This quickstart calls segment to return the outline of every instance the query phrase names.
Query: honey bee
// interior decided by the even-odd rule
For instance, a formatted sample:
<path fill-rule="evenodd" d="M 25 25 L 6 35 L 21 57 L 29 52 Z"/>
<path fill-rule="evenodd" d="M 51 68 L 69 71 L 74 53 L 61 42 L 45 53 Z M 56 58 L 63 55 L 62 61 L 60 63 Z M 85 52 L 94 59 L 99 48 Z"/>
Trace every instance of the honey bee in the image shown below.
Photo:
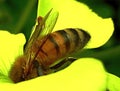
<path fill-rule="evenodd" d="M 25 46 L 24 55 L 21 56 L 17 58 L 10 71 L 10 77 L 12 80 L 15 83 L 27 80 L 40 76 L 52 73 L 54 67 L 54 70 L 59 67 L 60 65 L 57 67 L 56 65 L 60 63 L 61 63 L 61 65 L 65 63 L 65 61 L 59 59 L 63 59 L 67 57 L 72 53 L 83 48 L 86 45 L 90 38 L 90 36 L 88 33 L 81 29 L 77 28 L 68 28 L 61 30 L 60 30 L 53 32 L 52 31 L 57 21 L 59 13 L 58 15 L 57 11 L 56 13 L 52 13 L 52 8 L 46 15 L 44 18 L 40 17 L 38 19 L 38 23 L 36 26 L 35 30 Z"/>

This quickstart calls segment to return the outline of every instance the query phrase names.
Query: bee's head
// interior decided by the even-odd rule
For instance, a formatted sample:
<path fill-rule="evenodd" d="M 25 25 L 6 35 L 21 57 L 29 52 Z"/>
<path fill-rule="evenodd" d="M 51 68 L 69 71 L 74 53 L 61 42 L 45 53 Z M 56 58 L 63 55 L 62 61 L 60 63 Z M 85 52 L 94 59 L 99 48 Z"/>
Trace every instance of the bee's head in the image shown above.
<path fill-rule="evenodd" d="M 41 75 L 43 75 L 42 72 L 42 71 L 39 65 L 38 61 L 34 60 L 36 61 L 31 61 L 33 62 L 28 64 L 25 62 L 27 62 L 26 58 L 23 56 L 22 56 L 18 58 L 17 59 L 14 63 L 10 71 L 10 77 L 12 81 L 16 83 L 19 82 L 31 79 L 37 77 Z"/>
<path fill-rule="evenodd" d="M 26 62 L 25 58 L 22 56 L 18 58 L 17 58 L 12 67 L 10 71 L 10 77 L 12 81 L 16 83 L 19 82 L 24 81 L 23 75 L 24 73 L 25 62 Z"/>

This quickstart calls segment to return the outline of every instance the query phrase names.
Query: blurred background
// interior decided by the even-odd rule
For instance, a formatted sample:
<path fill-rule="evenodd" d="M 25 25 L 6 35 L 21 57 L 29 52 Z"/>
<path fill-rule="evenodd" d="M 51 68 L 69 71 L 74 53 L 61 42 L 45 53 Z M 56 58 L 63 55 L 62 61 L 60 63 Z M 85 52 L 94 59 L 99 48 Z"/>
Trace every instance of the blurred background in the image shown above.
<path fill-rule="evenodd" d="M 114 25 L 115 29 L 114 33 L 110 39 L 106 44 L 101 47 L 94 49 L 85 50 L 81 52 L 74 55 L 76 57 L 92 57 L 100 59 L 104 64 L 107 71 L 116 75 L 120 77 L 120 40 L 120 16 L 120 0 L 76 0 L 82 2 L 86 4 L 95 12 L 100 16 L 104 18 L 111 17 L 112 17 L 113 21 L 114 21 Z M 31 32 L 32 28 L 36 21 L 37 9 L 37 0 L 0 0 L 0 30 L 6 30 L 12 33 L 19 33 L 21 32 L 25 34 L 27 41 L 29 37 Z"/>

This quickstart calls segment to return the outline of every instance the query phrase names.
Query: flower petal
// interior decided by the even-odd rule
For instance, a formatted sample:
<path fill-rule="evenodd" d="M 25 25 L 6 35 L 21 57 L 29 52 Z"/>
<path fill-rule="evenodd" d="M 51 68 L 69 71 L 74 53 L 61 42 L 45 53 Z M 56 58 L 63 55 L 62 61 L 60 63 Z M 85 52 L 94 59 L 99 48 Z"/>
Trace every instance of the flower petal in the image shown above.
<path fill-rule="evenodd" d="M 45 16 L 46 13 L 52 8 L 57 11 L 59 12 L 59 17 L 54 29 L 54 31 L 56 30 L 68 28 L 79 28 L 83 29 L 88 32 L 91 36 L 91 40 L 90 41 L 86 47 L 87 48 L 94 48 L 98 47 L 102 45 L 106 42 L 108 41 L 108 40 L 111 36 L 113 32 L 114 28 L 113 23 L 111 18 L 108 18 L 104 19 L 100 17 L 96 14 L 84 4 L 81 3 L 74 0 L 58 0 L 60 1 L 56 0 L 39 0 L 38 11 L 38 16 Z"/>
<path fill-rule="evenodd" d="M 107 72 L 108 76 L 108 87 L 109 91 L 120 91 L 120 78 L 112 74 L 108 73 Z"/>
<path fill-rule="evenodd" d="M 18 83 L 19 84 L 9 84 L 10 88 L 2 88 L 8 85 L 7 83 L 5 84 L 0 84 L 1 88 L 5 90 L 3 91 L 14 91 L 19 89 L 21 91 L 34 91 L 32 90 L 41 91 L 56 91 L 57 88 L 57 91 L 105 91 L 106 87 L 106 83 L 107 77 L 106 73 L 102 64 L 99 60 L 92 58 L 82 58 L 80 59 L 79 59 L 74 62 L 68 67 L 67 68 L 56 73 L 51 74 L 46 76 L 43 76 L 30 80 Z"/>
<path fill-rule="evenodd" d="M 22 34 L 12 34 L 6 31 L 4 31 L 0 30 L 0 44 L 1 42 L 0 47 L 0 74 L 4 74 L 2 75 L 8 76 L 8 74 L 13 62 L 15 61 L 16 57 L 17 57 L 23 54 L 23 47 L 24 45 L 26 40 L 25 39 L 24 35 Z"/>

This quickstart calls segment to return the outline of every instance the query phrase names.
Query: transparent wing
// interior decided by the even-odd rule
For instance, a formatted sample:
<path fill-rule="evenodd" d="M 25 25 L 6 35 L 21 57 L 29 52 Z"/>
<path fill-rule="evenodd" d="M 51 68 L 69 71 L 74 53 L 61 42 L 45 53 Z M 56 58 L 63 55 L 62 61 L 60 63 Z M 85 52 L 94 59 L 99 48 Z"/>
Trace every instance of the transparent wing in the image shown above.
<path fill-rule="evenodd" d="M 43 25 L 42 23 L 43 27 L 42 32 L 40 33 L 38 38 L 42 38 L 42 37 L 47 35 L 52 32 L 53 29 L 57 21 L 59 13 L 58 15 L 58 12 L 56 12 L 51 9 L 48 13 L 43 19 Z"/>
<path fill-rule="evenodd" d="M 32 63 L 35 59 L 39 52 L 41 47 L 44 43 L 46 40 L 47 39 L 42 40 L 39 44 L 39 47 L 37 51 L 35 52 L 32 51 L 35 50 L 31 48 L 34 46 L 34 42 L 38 41 L 36 40 L 39 39 L 39 40 L 45 36 L 49 35 L 49 33 L 51 33 L 56 23 L 58 16 L 58 12 L 53 12 L 52 8 L 46 15 L 44 18 L 40 17 L 38 17 L 38 23 L 35 28 L 35 30 L 27 43 L 25 49 L 24 54 L 25 52 L 26 60 L 27 60 L 25 69 L 33 69 L 28 67 L 31 65 L 32 65 Z"/>
<path fill-rule="evenodd" d="M 38 23 L 35 28 L 35 30 L 30 38 L 27 43 L 25 49 L 25 54 L 28 54 L 30 51 L 32 45 L 35 41 L 36 40 L 39 38 L 40 39 L 45 36 L 52 32 L 53 29 L 56 23 L 58 16 L 58 12 L 53 12 L 52 8 L 46 15 L 44 18 L 40 17 L 38 17 Z M 41 44 L 42 46 L 42 43 Z"/>

